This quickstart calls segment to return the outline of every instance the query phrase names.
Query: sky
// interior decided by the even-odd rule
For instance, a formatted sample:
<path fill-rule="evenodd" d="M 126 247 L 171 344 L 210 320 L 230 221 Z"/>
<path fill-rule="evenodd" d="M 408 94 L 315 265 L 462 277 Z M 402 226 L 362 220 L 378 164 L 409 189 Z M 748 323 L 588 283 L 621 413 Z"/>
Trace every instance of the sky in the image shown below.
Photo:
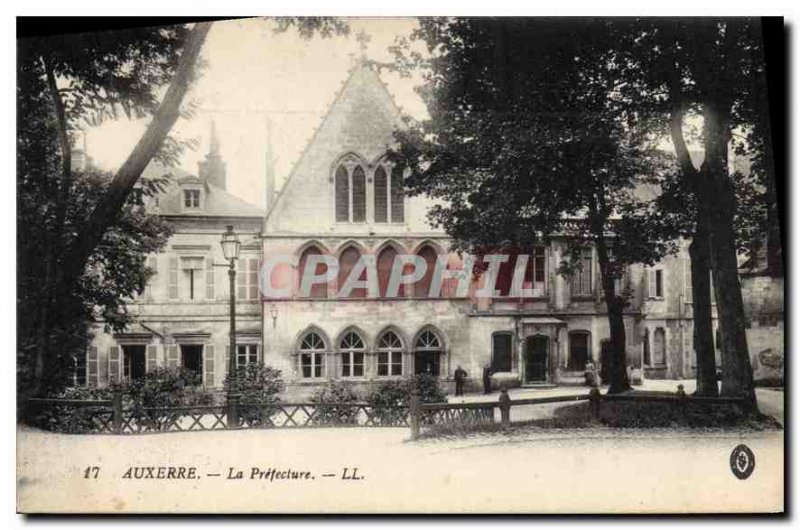
<path fill-rule="evenodd" d="M 349 18 L 350 36 L 324 38 L 316 36 L 309 40 L 301 39 L 293 28 L 282 34 L 274 33 L 275 23 L 268 19 L 246 19 L 214 22 L 200 56 L 207 66 L 185 100 L 196 99 L 199 109 L 192 119 L 179 119 L 172 131 L 181 138 L 195 138 L 201 142 L 195 151 L 186 150 L 179 165 L 190 173 L 197 174 L 197 163 L 207 153 L 212 119 L 216 125 L 221 154 L 227 165 L 228 192 L 263 208 L 265 192 L 264 181 L 267 145 L 271 142 L 275 158 L 276 185 L 278 189 L 324 116 L 355 61 L 363 53 L 356 35 L 365 31 L 370 38 L 363 52 L 369 60 L 387 61 L 391 59 L 388 48 L 398 36 L 408 36 L 418 23 L 412 18 Z M 121 119 L 87 131 L 86 142 L 88 153 L 100 167 L 111 170 L 120 166 L 145 129 L 147 121 Z M 416 118 L 425 117 L 424 105 L 413 89 L 422 82 L 417 78 L 404 78 L 384 71 L 381 76 L 402 112 Z M 268 119 L 273 133 L 268 137 Z"/>

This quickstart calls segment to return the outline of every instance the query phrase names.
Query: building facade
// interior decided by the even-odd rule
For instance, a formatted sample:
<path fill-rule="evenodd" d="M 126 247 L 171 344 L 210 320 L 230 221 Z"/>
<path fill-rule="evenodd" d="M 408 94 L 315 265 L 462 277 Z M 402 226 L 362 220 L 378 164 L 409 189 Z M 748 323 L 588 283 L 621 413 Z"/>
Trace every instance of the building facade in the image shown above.
<path fill-rule="evenodd" d="M 148 206 L 171 224 L 173 234 L 163 252 L 147 258 L 147 265 L 156 272 L 150 279 L 145 291 L 127 306 L 137 322 L 122 334 L 105 333 L 99 325 L 85 356 L 85 381 L 90 386 L 102 386 L 114 380 L 137 379 L 157 367 L 186 367 L 202 378 L 203 385 L 212 388 L 221 387 L 226 374 L 229 351 L 229 283 L 227 268 L 220 246 L 221 235 L 229 225 L 235 226 L 242 243 L 237 279 L 237 355 L 249 360 L 261 360 L 261 306 L 257 279 L 261 253 L 260 236 L 264 214 L 262 210 L 228 193 L 225 165 L 220 156 L 216 135 L 212 132 L 209 153 L 199 167 L 198 176 L 152 163 L 146 170 L 146 175 L 159 176 L 169 172 L 171 184 L 167 190 L 152 200 Z"/>
<path fill-rule="evenodd" d="M 237 277 L 237 363 L 259 361 L 281 370 L 290 396 L 304 397 L 327 380 L 346 380 L 361 388 L 423 372 L 433 373 L 448 387 L 458 365 L 468 372 L 468 388 L 478 389 L 484 365 L 491 365 L 497 381 L 512 385 L 582 384 L 586 363 L 592 362 L 606 373 L 610 335 L 595 251 L 587 247 L 582 254 L 583 269 L 568 279 L 555 271 L 568 250 L 565 239 L 530 249 L 523 279 L 526 298 L 509 298 L 513 265 L 499 268 L 495 296 L 480 295 L 488 279 L 454 275 L 443 282 L 438 296 L 430 296 L 437 265 L 448 271 L 466 269 L 463 258 L 449 252 L 450 240 L 444 232 L 430 227 L 426 215 L 433 203 L 425 197 L 405 197 L 401 184 L 402 176 L 386 155 L 402 122 L 400 112 L 378 74 L 364 63 L 353 69 L 279 193 L 268 163 L 266 179 L 267 203 L 266 213 L 226 193 L 225 170 L 215 138 L 197 176 L 181 175 L 173 189 L 159 200 L 157 212 L 171 221 L 176 231 L 165 252 L 149 259 L 156 273 L 143 296 L 131 305 L 139 320 L 132 331 L 117 336 L 98 332 L 87 355 L 87 383 L 103 385 L 112 378 L 137 377 L 156 366 L 184 366 L 202 373 L 204 386 L 220 388 L 228 367 L 228 285 L 220 249 L 218 240 L 227 225 L 233 225 L 244 242 Z M 651 267 L 631 266 L 618 286 L 631 294 L 624 316 L 629 371 L 633 380 L 693 378 L 696 364 L 692 342 L 691 281 L 687 243 L 682 242 L 680 252 Z M 757 295 L 746 294 L 751 322 L 761 322 L 748 330 L 757 376 L 761 366 L 783 367 L 782 286 L 762 282 Z M 389 294 L 392 264 L 402 255 L 414 255 L 426 263 L 427 272 L 413 283 L 399 286 L 397 297 Z M 361 262 L 370 263 L 376 278 L 358 277 L 372 283 L 339 296 L 351 272 Z M 309 262 L 317 275 L 329 272 L 318 260 L 334 261 L 339 268 L 327 284 L 301 285 Z M 773 313 L 769 322 L 760 317 L 765 306 Z M 272 272 L 260 279 L 259 270 L 264 267 Z M 762 353 L 765 336 L 771 348 Z"/>

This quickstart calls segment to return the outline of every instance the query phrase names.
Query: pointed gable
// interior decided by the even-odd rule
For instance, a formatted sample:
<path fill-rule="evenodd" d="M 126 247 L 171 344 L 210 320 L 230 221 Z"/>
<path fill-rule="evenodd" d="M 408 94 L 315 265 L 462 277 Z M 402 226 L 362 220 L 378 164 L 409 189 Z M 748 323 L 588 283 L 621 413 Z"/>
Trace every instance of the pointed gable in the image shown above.
<path fill-rule="evenodd" d="M 334 218 L 333 205 L 333 165 L 344 155 L 352 153 L 371 164 L 382 156 L 394 142 L 393 131 L 402 126 L 401 113 L 378 75 L 368 64 L 362 63 L 353 70 L 329 109 L 321 124 L 300 156 L 267 217 L 266 230 L 272 232 L 293 232 L 308 233 L 330 230 Z"/>

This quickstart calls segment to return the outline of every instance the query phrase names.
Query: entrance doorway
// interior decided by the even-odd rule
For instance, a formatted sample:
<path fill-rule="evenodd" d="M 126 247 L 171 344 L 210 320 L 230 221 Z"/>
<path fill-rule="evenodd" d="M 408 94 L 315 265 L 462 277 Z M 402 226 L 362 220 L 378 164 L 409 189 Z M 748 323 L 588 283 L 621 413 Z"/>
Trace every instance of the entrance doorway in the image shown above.
<path fill-rule="evenodd" d="M 138 380 L 144 378 L 146 371 L 145 345 L 122 345 L 123 355 L 123 378 L 131 380 Z"/>
<path fill-rule="evenodd" d="M 600 378 L 602 384 L 609 384 L 611 377 L 611 363 L 613 352 L 612 342 L 607 339 L 601 342 L 600 367 Z"/>
<path fill-rule="evenodd" d="M 439 352 L 423 351 L 425 352 L 416 352 L 414 356 L 415 360 L 415 374 L 429 373 L 430 374 L 437 377 L 439 376 L 439 359 L 440 355 Z"/>
<path fill-rule="evenodd" d="M 568 369 L 573 370 L 584 370 L 588 361 L 590 360 L 589 349 L 589 333 L 584 331 L 574 331 L 569 333 L 569 346 Z"/>
<path fill-rule="evenodd" d="M 203 349 L 203 345 L 199 344 L 191 344 L 189 345 L 181 345 L 181 350 L 183 365 L 183 367 L 195 373 L 198 379 L 198 384 L 202 379 L 202 369 Z"/>
<path fill-rule="evenodd" d="M 525 382 L 545 382 L 547 378 L 549 350 L 549 337 L 542 335 L 534 335 L 536 336 L 527 337 L 525 341 Z"/>

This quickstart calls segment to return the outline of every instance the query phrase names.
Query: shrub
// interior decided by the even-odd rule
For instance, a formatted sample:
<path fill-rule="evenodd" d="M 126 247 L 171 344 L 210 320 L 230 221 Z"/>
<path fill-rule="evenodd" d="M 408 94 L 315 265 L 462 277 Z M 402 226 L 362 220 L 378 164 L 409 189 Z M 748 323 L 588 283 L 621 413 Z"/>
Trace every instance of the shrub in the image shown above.
<path fill-rule="evenodd" d="M 447 394 L 439 385 L 439 380 L 431 374 L 424 373 L 412 376 L 408 379 L 409 393 L 415 389 L 418 391 L 421 403 L 441 403 L 447 401 Z"/>
<path fill-rule="evenodd" d="M 410 397 L 413 391 L 417 389 L 421 403 L 439 403 L 446 402 L 446 392 L 441 389 L 437 378 L 429 374 L 418 374 L 402 381 L 388 381 L 383 383 L 374 391 L 367 396 L 367 402 L 372 408 L 374 418 L 383 425 L 402 425 L 408 413 Z"/>
<path fill-rule="evenodd" d="M 368 395 L 366 400 L 372 410 L 374 419 L 382 425 L 402 425 L 408 413 L 408 404 L 410 396 L 410 388 L 407 381 L 385 381 L 375 390 Z"/>
<path fill-rule="evenodd" d="M 270 423 L 269 418 L 274 414 L 276 409 L 275 404 L 280 401 L 279 394 L 284 390 L 284 383 L 281 376 L 281 371 L 260 363 L 252 363 L 237 368 L 232 377 L 227 375 L 224 382 L 225 393 L 231 391 L 239 395 L 239 409 L 240 423 L 245 423 L 249 425 L 260 425 Z"/>
<path fill-rule="evenodd" d="M 47 405 L 42 407 L 32 406 L 28 411 L 28 420 L 29 424 L 46 430 L 64 433 L 77 434 L 92 432 L 96 427 L 93 417 L 98 413 L 110 411 L 107 407 L 81 406 L 51 406 Z M 85 400 L 110 400 L 113 392 L 108 388 L 72 388 L 65 389 L 48 397 L 56 399 Z"/>
<path fill-rule="evenodd" d="M 123 393 L 125 401 L 130 403 L 133 408 L 161 408 L 187 406 L 196 405 L 198 400 L 203 401 L 210 398 L 210 393 L 200 388 L 201 382 L 201 377 L 193 371 L 181 368 L 157 368 L 153 371 L 146 374 L 144 378 L 120 385 L 120 389 Z M 202 394 L 207 394 L 209 398 L 198 398 Z"/>
<path fill-rule="evenodd" d="M 324 386 L 317 389 L 313 394 L 311 400 L 315 405 L 314 424 L 323 425 L 351 425 L 357 423 L 358 409 L 349 405 L 359 400 L 358 396 L 349 382 L 341 381 L 330 381 Z"/>

